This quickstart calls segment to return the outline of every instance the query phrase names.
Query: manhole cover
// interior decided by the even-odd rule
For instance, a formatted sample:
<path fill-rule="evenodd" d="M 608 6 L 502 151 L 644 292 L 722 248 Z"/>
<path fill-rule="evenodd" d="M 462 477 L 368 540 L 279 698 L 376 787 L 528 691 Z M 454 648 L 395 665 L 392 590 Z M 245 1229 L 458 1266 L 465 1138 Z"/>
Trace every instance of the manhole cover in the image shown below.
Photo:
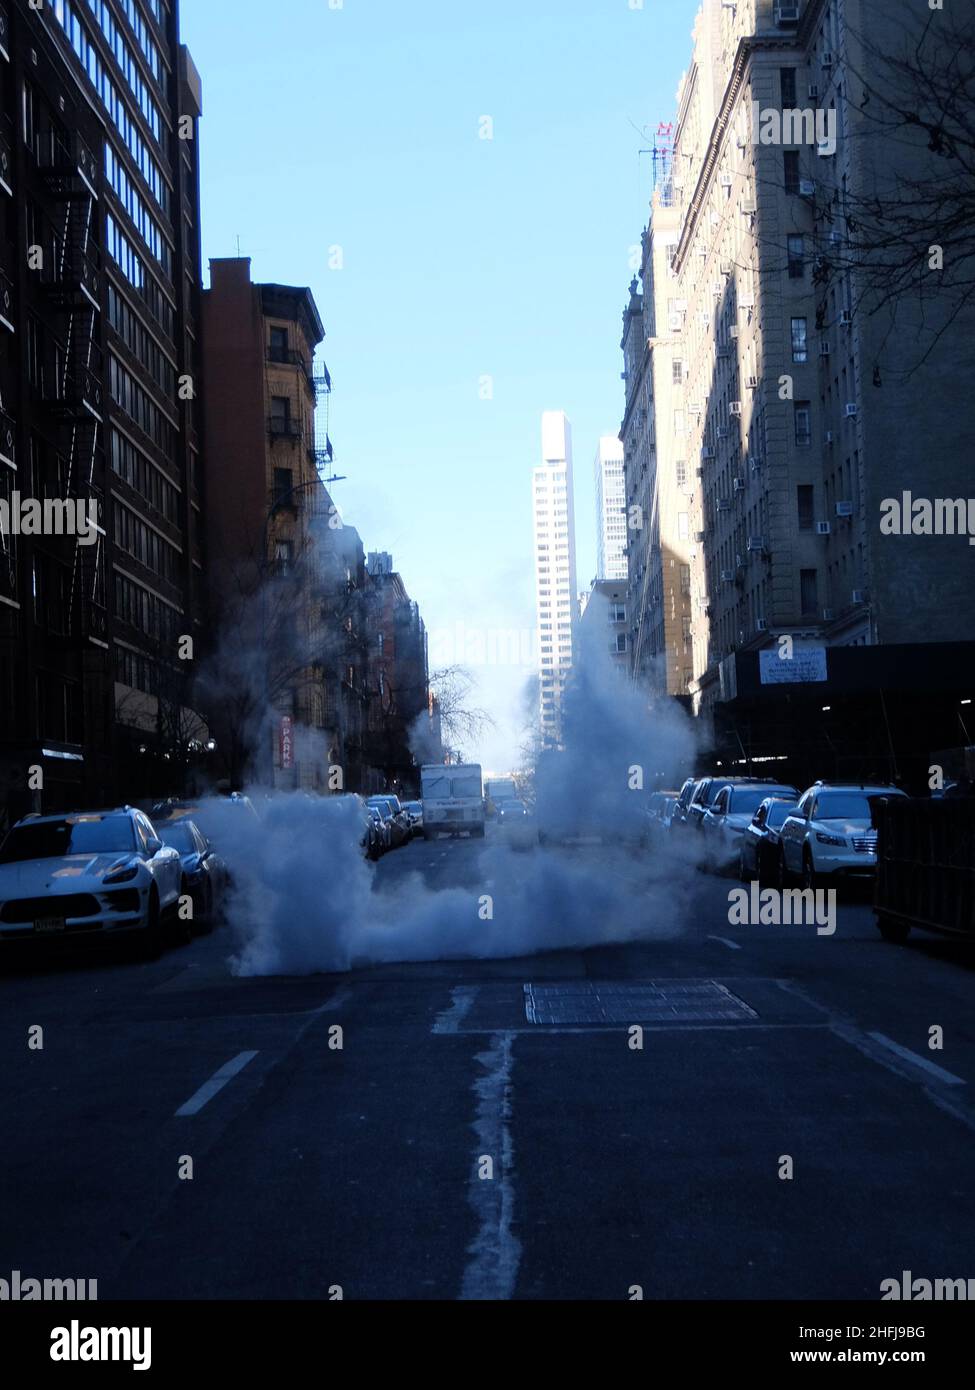
<path fill-rule="evenodd" d="M 645 981 L 633 984 L 581 982 L 547 985 L 526 984 L 524 988 L 526 1016 L 529 1022 L 538 1024 L 669 1023 L 738 1021 L 758 1018 L 756 1012 L 721 984 L 712 980 Z"/>

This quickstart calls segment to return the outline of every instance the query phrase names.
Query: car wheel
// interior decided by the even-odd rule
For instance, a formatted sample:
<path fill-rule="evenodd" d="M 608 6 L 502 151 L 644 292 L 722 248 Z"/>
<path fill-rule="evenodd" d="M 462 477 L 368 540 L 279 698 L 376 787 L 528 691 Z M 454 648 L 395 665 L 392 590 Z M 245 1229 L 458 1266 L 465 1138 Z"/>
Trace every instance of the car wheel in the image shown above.
<path fill-rule="evenodd" d="M 807 849 L 804 854 L 803 861 L 803 888 L 814 890 L 820 885 L 820 876 L 816 873 L 811 853 Z"/>
<path fill-rule="evenodd" d="M 776 868 L 777 885 L 780 891 L 784 891 L 790 884 L 792 876 L 787 866 L 784 850 L 780 848 Z"/>
<path fill-rule="evenodd" d="M 910 925 L 901 919 L 890 916 L 884 913 L 877 913 L 876 920 L 878 928 L 883 939 L 894 944 L 902 944 L 906 942 L 910 934 Z"/>
<path fill-rule="evenodd" d="M 149 902 L 146 925 L 139 939 L 139 956 L 146 960 L 156 960 L 160 955 L 163 948 L 163 937 L 160 916 L 160 906 L 157 888 L 153 885 L 150 890 Z"/>

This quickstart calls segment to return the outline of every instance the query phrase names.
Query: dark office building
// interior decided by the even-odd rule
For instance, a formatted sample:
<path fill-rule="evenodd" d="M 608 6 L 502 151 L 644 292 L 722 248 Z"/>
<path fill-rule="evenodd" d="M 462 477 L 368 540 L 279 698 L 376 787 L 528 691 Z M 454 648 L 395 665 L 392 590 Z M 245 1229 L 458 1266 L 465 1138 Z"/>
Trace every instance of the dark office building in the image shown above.
<path fill-rule="evenodd" d="M 200 276 L 198 124 L 202 104 L 199 77 L 178 36 L 178 0 L 9 0 L 0 0 L 0 505 L 0 649 L 0 824 L 30 809 L 55 810 L 177 791 L 203 757 L 206 731 L 192 712 L 191 674 L 202 596 L 197 344 Z M 85 545 L 75 535 L 17 534 L 17 502 L 27 499 L 77 498 L 97 509 L 98 536 Z M 29 768 L 43 769 L 43 789 L 30 791 Z"/>

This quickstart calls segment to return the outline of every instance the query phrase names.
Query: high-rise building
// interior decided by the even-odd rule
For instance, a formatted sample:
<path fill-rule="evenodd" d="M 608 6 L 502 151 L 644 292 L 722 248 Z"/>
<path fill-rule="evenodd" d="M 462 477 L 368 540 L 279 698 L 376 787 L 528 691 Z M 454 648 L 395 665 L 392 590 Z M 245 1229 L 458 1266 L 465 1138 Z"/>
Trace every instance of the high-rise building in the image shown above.
<path fill-rule="evenodd" d="M 904 748 L 917 764 L 956 728 L 958 700 L 971 678 L 974 630 L 965 538 L 883 534 L 880 523 L 883 498 L 960 498 L 970 491 L 967 457 L 975 351 L 971 310 L 940 298 L 935 280 L 890 293 L 873 278 L 863 220 L 913 187 L 943 188 L 944 162 L 927 139 L 889 139 L 869 107 L 870 83 L 886 101 L 905 72 L 885 69 L 885 56 L 924 28 L 938 45 L 929 9 L 900 0 L 742 0 L 736 5 L 703 0 L 695 23 L 692 60 L 679 88 L 671 164 L 656 190 L 643 245 L 642 296 L 635 281 L 625 316 L 627 499 L 647 506 L 648 528 L 629 547 L 634 672 L 673 692 L 684 689 L 730 751 L 776 756 L 799 746 L 816 775 L 904 771 Z M 803 655 L 797 664 L 770 658 L 793 648 Z"/>
<path fill-rule="evenodd" d="M 0 533 L 0 815 L 97 803 L 181 789 L 207 733 L 191 709 L 191 643 L 200 637 L 203 568 L 199 452 L 199 200 L 198 123 L 202 107 L 201 82 L 179 35 L 177 0 L 4 0 L 0 11 L 0 499 L 73 499 L 96 511 L 99 530 L 91 545 L 65 535 Z M 41 768 L 41 783 L 28 792 L 29 767 Z"/>
<path fill-rule="evenodd" d="M 533 470 L 533 528 L 539 656 L 540 737 L 543 746 L 558 745 L 561 732 L 561 706 L 566 680 L 572 665 L 577 610 L 571 427 L 563 411 L 547 411 L 542 414 L 542 463 Z"/>
<path fill-rule="evenodd" d="M 623 445 L 617 436 L 602 436 L 599 441 L 594 463 L 597 527 L 597 579 L 619 580 L 627 577 L 626 544 L 627 540 L 625 483 L 623 461 Z"/>

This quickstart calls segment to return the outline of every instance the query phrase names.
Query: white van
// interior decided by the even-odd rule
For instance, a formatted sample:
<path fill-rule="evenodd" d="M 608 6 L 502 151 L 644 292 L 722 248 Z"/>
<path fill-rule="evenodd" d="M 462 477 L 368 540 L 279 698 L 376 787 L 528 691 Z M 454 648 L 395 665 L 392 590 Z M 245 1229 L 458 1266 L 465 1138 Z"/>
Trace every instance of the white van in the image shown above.
<path fill-rule="evenodd" d="M 421 786 L 424 839 L 433 839 L 441 832 L 455 835 L 466 832 L 473 837 L 483 837 L 485 822 L 481 766 L 477 764 L 457 765 L 434 764 L 421 767 Z"/>

